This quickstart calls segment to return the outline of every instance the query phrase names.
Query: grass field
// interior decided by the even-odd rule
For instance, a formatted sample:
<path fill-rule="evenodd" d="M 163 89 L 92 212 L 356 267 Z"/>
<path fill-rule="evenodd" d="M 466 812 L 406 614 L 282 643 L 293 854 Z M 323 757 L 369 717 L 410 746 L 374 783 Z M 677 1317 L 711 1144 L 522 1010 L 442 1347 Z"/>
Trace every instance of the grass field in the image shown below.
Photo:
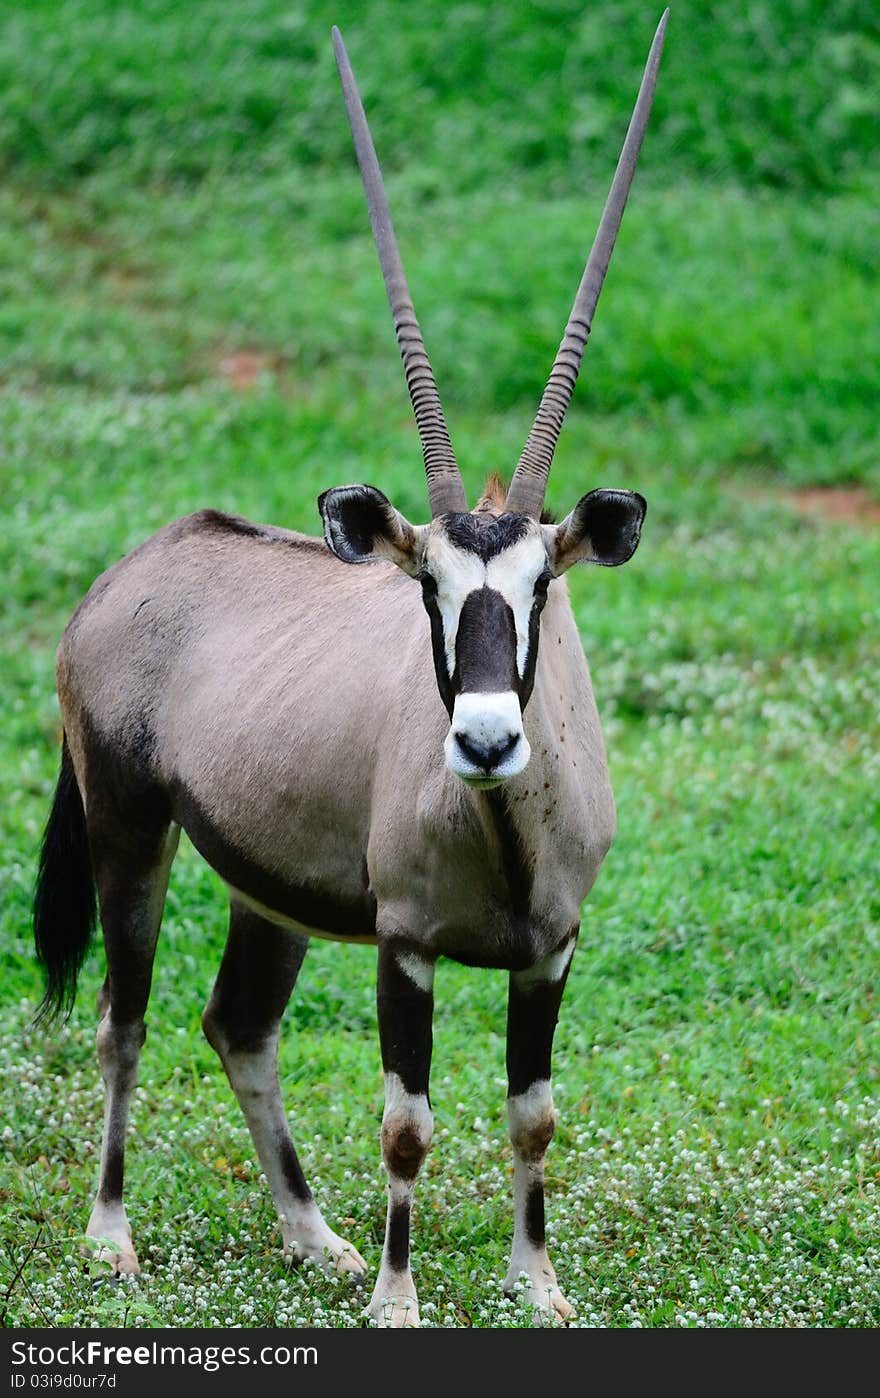
<path fill-rule="evenodd" d="M 10 1325 L 359 1325 L 362 1299 L 312 1270 L 286 1271 L 270 1201 L 237 1107 L 198 1023 L 224 944 L 222 885 L 187 847 L 173 870 L 130 1137 L 127 1202 L 144 1273 L 138 1285 L 94 1287 L 78 1253 L 96 1179 L 102 1101 L 92 1036 L 101 951 L 91 953 L 68 1026 L 30 1027 L 41 989 L 28 922 L 36 852 L 57 772 L 59 728 L 52 654 L 68 616 L 97 573 L 170 518 L 205 504 L 318 533 L 317 493 L 347 480 L 372 480 L 412 519 L 426 515 L 425 482 L 332 64 L 328 26 L 340 23 L 371 115 L 410 281 L 472 498 L 488 469 L 510 470 L 523 443 L 582 268 L 656 17 L 634 1 L 486 5 L 284 4 L 277 0 L 41 1 L 0 20 L 0 468 L 2 472 L 2 942 L 0 1322 Z M 584 1326 L 876 1326 L 880 1320 L 880 1119 L 877 969 L 880 946 L 880 531 L 877 149 L 870 130 L 880 63 L 877 7 L 856 1 L 697 5 L 674 5 L 655 117 L 550 483 L 549 502 L 561 514 L 593 485 L 631 486 L 650 501 L 642 547 L 628 568 L 568 576 L 606 730 L 620 834 L 588 904 L 556 1041 L 557 1136 L 548 1158 L 548 1220 L 560 1282 Z M 424 1324 L 520 1327 L 531 1317 L 499 1294 L 512 1229 L 504 1070 L 505 977 L 442 964 L 438 976 L 432 1094 L 438 1128 L 417 1196 L 413 1262 Z M 384 1216 L 373 952 L 316 942 L 285 1020 L 281 1076 L 303 1164 L 327 1216 L 378 1267 Z"/>

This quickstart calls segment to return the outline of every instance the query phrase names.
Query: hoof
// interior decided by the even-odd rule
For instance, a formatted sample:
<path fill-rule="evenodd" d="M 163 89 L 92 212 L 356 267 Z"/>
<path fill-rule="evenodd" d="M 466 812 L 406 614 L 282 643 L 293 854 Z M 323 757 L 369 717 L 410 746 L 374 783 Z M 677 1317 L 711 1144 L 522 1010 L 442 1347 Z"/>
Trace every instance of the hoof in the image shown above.
<path fill-rule="evenodd" d="M 354 1284 L 360 1284 L 364 1278 L 367 1268 L 366 1262 L 355 1248 L 347 1242 L 343 1242 L 340 1249 L 329 1254 L 332 1270 L 344 1276 Z"/>
<path fill-rule="evenodd" d="M 367 1269 L 365 1261 L 353 1245 L 328 1231 L 328 1236 L 320 1243 L 305 1243 L 295 1239 L 285 1242 L 283 1254 L 286 1261 L 298 1267 L 308 1260 L 314 1262 L 329 1274 L 341 1275 L 354 1284 L 360 1284 Z"/>
<path fill-rule="evenodd" d="M 540 1292 L 533 1288 L 527 1294 L 527 1303 L 532 1305 L 536 1325 L 567 1324 L 575 1315 L 574 1307 L 568 1302 L 557 1286 Z"/>
<path fill-rule="evenodd" d="M 566 1299 L 558 1287 L 553 1269 L 541 1267 L 534 1275 L 524 1272 L 520 1274 L 521 1290 L 515 1289 L 510 1277 L 505 1281 L 504 1288 L 505 1295 L 531 1309 L 534 1324 L 538 1326 L 551 1326 L 557 1324 L 567 1324 L 575 1315 L 575 1309 Z"/>
<path fill-rule="evenodd" d="M 117 1280 L 123 1276 L 138 1276 L 140 1272 L 140 1264 L 129 1242 L 126 1244 L 98 1235 L 87 1234 L 87 1242 L 83 1249 L 89 1268 L 95 1267 L 98 1280 L 105 1279 Z"/>
<path fill-rule="evenodd" d="M 372 1320 L 378 1328 L 420 1328 L 420 1320 L 417 1299 L 414 1295 L 375 1295 L 363 1314 Z"/>
<path fill-rule="evenodd" d="M 135 1276 L 140 1275 L 140 1265 L 132 1245 L 130 1229 L 123 1210 L 96 1206 L 87 1227 L 85 1249 L 90 1262 L 108 1270 L 110 1277 Z"/>

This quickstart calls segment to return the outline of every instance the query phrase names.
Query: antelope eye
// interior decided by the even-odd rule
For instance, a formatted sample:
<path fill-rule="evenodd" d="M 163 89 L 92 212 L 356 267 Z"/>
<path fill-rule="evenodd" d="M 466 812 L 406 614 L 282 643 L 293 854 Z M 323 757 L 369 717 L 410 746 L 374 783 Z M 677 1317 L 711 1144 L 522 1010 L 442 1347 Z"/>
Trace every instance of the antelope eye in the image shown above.
<path fill-rule="evenodd" d="M 537 578 L 534 585 L 534 592 L 536 600 L 542 601 L 546 599 L 549 584 L 552 579 L 552 573 L 546 568 Z"/>

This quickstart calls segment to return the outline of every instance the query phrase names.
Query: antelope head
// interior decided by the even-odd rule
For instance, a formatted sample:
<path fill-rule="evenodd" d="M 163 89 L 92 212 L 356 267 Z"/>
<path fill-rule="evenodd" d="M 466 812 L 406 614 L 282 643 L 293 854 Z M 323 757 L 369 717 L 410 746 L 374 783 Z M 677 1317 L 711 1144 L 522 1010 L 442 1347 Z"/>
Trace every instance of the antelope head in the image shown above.
<path fill-rule="evenodd" d="M 531 757 L 522 719 L 534 685 L 541 615 L 551 582 L 576 562 L 615 566 L 628 561 L 637 547 L 647 504 L 641 495 L 627 490 L 596 489 L 583 496 L 559 525 L 541 519 L 547 479 L 621 221 L 650 112 L 669 11 L 665 12 L 657 29 L 612 185 L 560 347 L 530 432 L 501 508 L 485 499 L 470 513 L 435 381 L 408 290 L 374 146 L 341 34 L 333 29 L 334 48 L 375 238 L 423 452 L 431 516 L 429 524 L 411 524 L 376 487 L 349 484 L 323 492 L 319 499 L 326 541 L 338 558 L 350 564 L 386 559 L 420 582 L 429 620 L 438 690 L 451 719 L 444 748 L 447 767 L 471 786 L 489 788 L 522 772 Z"/>

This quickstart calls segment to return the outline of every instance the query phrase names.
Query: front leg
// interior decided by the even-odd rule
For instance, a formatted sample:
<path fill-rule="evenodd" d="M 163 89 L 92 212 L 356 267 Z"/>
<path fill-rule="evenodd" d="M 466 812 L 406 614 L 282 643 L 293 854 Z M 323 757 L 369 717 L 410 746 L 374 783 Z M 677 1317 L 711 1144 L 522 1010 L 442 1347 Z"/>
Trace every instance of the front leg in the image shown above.
<path fill-rule="evenodd" d="M 558 1288 L 555 1272 L 546 1251 L 544 1205 L 544 1155 L 556 1128 L 550 1083 L 552 1043 L 559 1008 L 576 939 L 576 931 L 561 948 L 525 971 L 510 973 L 507 1036 L 508 1103 L 509 1128 L 514 1154 L 514 1234 L 510 1266 L 503 1286 L 508 1295 L 523 1272 L 527 1279 L 525 1296 L 541 1320 L 568 1320 L 574 1312 Z"/>
<path fill-rule="evenodd" d="M 388 1202 L 385 1240 L 380 1272 L 367 1313 L 382 1327 L 414 1327 L 419 1325 L 418 1303 L 409 1263 L 410 1212 L 416 1176 L 427 1153 L 433 1133 L 433 1119 L 428 1094 L 432 1041 L 434 963 L 415 952 L 395 945 L 380 943 L 378 958 L 378 1022 L 385 1083 L 385 1103 L 381 1134 L 383 1157 L 388 1177 Z"/>

